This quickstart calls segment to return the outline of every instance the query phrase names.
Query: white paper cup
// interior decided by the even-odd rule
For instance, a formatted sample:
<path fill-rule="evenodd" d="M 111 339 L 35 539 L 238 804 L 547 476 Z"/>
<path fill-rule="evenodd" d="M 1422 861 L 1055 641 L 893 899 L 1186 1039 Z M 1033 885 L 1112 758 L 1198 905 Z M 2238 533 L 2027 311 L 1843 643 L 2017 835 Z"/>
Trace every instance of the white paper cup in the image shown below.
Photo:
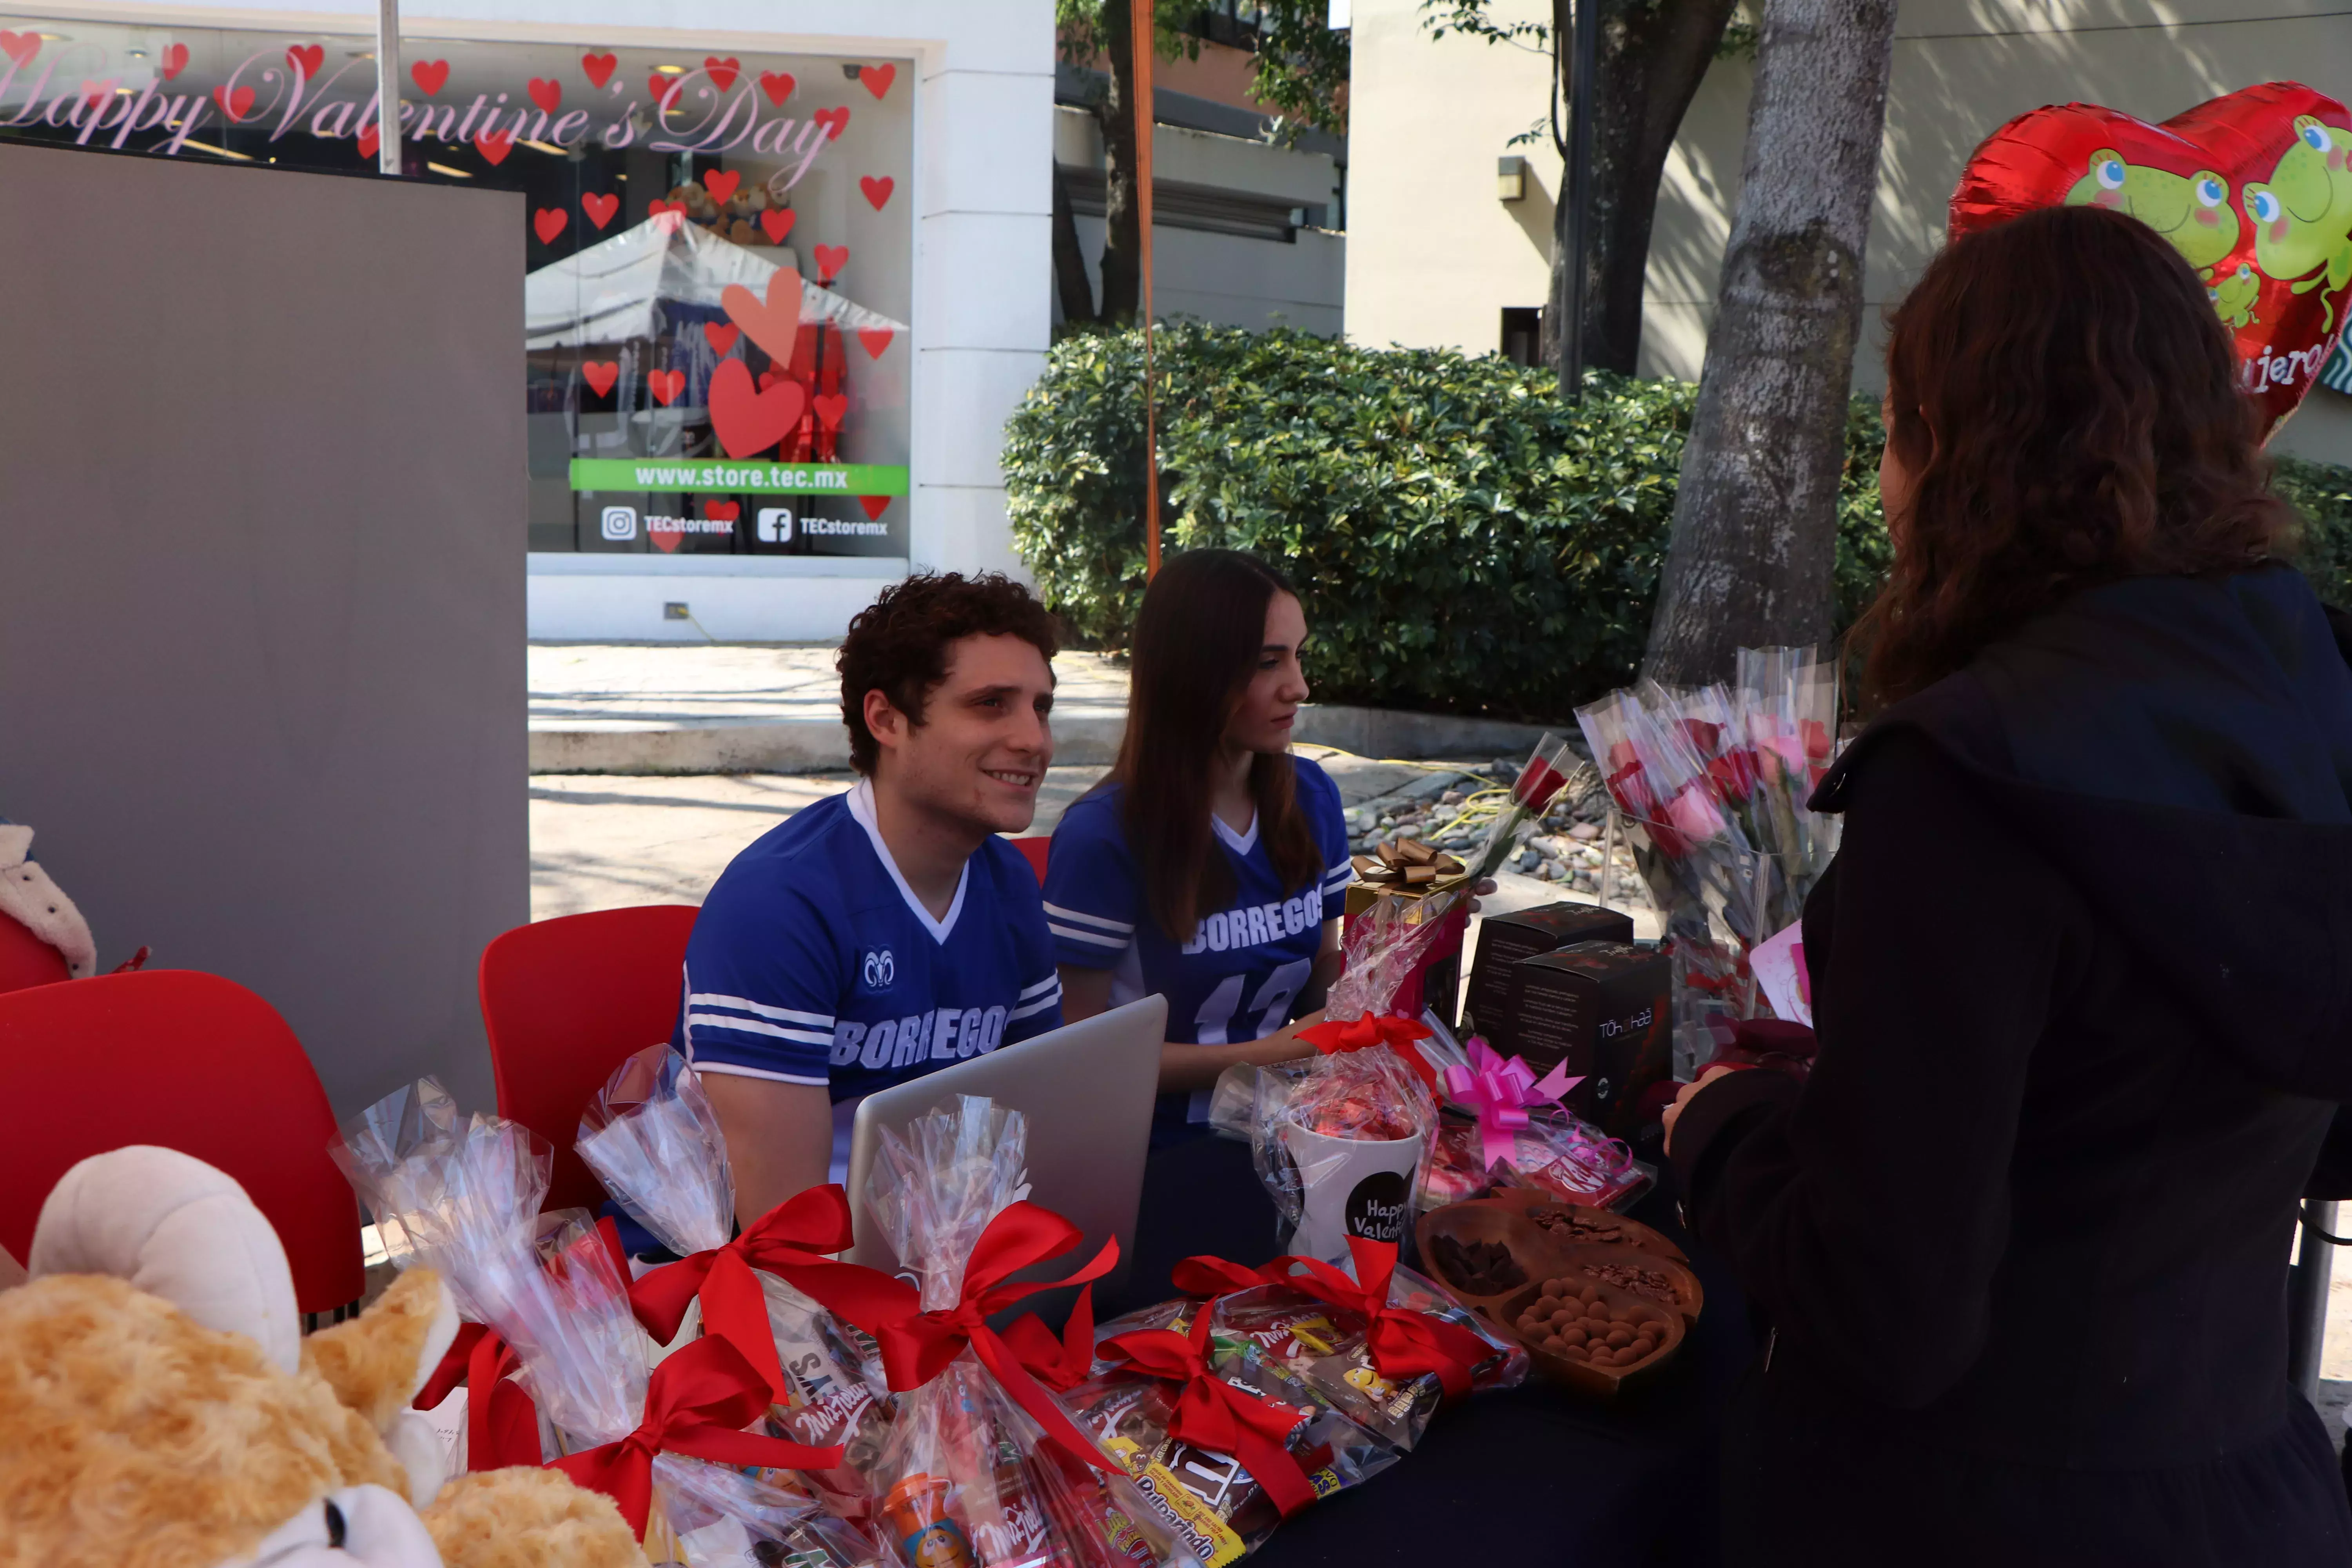
<path fill-rule="evenodd" d="M 1425 1142 L 1423 1133 L 1399 1140 L 1361 1140 L 1327 1136 L 1288 1122 L 1281 1129 L 1285 1145 L 1300 1172 L 1304 1210 L 1290 1247 L 1293 1252 L 1346 1268 L 1350 1268 L 1349 1236 L 1402 1245 L 1411 1215 L 1412 1184 Z"/>

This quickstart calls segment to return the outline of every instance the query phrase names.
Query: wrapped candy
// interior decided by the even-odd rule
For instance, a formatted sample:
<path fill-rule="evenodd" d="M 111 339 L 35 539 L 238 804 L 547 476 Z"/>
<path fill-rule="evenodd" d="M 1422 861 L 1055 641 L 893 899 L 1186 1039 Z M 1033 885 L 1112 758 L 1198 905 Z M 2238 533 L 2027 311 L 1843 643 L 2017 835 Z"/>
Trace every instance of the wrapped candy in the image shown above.
<path fill-rule="evenodd" d="M 1185 1259 L 1174 1275 L 1178 1288 L 1210 1300 L 1210 1342 L 1218 1365 L 1238 1374 L 1254 1364 L 1274 1368 L 1367 1433 L 1402 1453 L 1414 1447 L 1440 1404 L 1472 1391 L 1515 1386 L 1525 1379 L 1529 1364 L 1525 1350 L 1498 1337 L 1433 1283 L 1398 1264 L 1394 1247 L 1357 1238 L 1350 1244 L 1356 1278 L 1313 1258 L 1286 1257 L 1254 1271 L 1212 1257 Z"/>
<path fill-rule="evenodd" d="M 653 1485 L 662 1510 L 673 1526 L 686 1568 L 879 1568 L 880 1555 L 864 1533 L 824 1513 L 808 1499 L 737 1471 L 663 1454 L 653 1460 Z"/>
<path fill-rule="evenodd" d="M 1025 1119 L 983 1099 L 962 1097 L 898 1131 L 884 1131 L 868 1200 L 898 1258 L 920 1285 L 856 1266 L 835 1264 L 803 1273 L 800 1289 L 876 1338 L 898 1405 L 877 1468 L 887 1482 L 875 1511 L 877 1533 L 904 1568 L 1149 1568 L 1186 1560 L 1118 1465 L 1104 1454 L 989 1324 L 988 1317 L 1038 1290 L 1099 1279 L 1117 1260 L 1114 1242 L 1066 1280 L 1012 1282 L 1013 1274 L 1071 1251 L 1080 1233 L 1059 1216 L 1015 1198 L 1024 1186 Z"/>
<path fill-rule="evenodd" d="M 1385 1012 L 1396 988 L 1436 929 L 1434 921 L 1409 921 L 1392 900 L 1382 900 L 1357 921 L 1346 939 L 1344 973 L 1331 989 L 1325 1022 L 1300 1033 L 1323 1054 L 1302 1064 L 1282 1064 L 1259 1070 L 1252 1135 L 1254 1162 L 1284 1224 L 1288 1249 L 1345 1266 L 1350 1237 L 1401 1243 L 1437 1114 L 1433 1070 L 1413 1047 L 1428 1026 Z"/>
<path fill-rule="evenodd" d="M 1475 1035 L 1463 1048 L 1440 1034 L 1418 1044 L 1422 1052 L 1438 1069 L 1438 1081 L 1447 1100 L 1416 1194 L 1420 1212 L 1484 1194 L 1496 1186 L 1537 1186 L 1573 1202 L 1604 1207 L 1631 1201 L 1651 1185 L 1651 1173 L 1633 1160 L 1631 1150 L 1564 1109 L 1559 1098 L 1581 1080 L 1567 1077 L 1564 1065 L 1540 1079 L 1520 1057 L 1503 1058 Z"/>

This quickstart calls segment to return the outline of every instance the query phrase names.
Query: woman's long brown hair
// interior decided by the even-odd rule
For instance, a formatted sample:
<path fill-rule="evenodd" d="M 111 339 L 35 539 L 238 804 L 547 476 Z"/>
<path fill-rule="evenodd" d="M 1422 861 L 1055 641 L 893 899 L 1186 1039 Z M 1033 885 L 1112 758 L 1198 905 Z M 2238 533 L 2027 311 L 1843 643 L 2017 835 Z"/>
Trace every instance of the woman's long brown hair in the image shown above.
<path fill-rule="evenodd" d="M 1868 708 L 1901 699 L 1964 667 L 1987 645 L 2086 587 L 2141 574 L 2220 575 L 2245 569 L 2293 548 L 2295 514 L 2268 493 L 2256 408 L 2239 388 L 2233 350 L 2202 284 L 2168 242 L 2132 216 L 2090 206 L 2042 209 L 1958 240 L 1937 256 L 1890 320 L 1887 438 L 1915 480 L 1910 508 L 1887 519 L 1895 552 L 1890 580 L 1853 629 Z"/>
<path fill-rule="evenodd" d="M 1227 855 L 1213 852 L 1210 763 L 1254 673 L 1265 641 L 1266 610 L 1277 594 L 1296 594 L 1283 574 L 1250 554 L 1227 549 L 1200 549 L 1171 555 L 1148 587 L 1138 616 L 1132 646 L 1129 717 L 1120 752 L 1107 783 L 1121 785 L 1127 837 L 1140 871 L 1146 905 L 1163 931 L 1179 944 L 1191 939 L 1202 915 L 1222 909 L 1237 887 Z M 1291 758 L 1260 753 L 1253 761 L 1250 780 L 1259 837 L 1289 893 L 1313 886 L 1324 870 L 1321 854 L 1296 795 Z"/>

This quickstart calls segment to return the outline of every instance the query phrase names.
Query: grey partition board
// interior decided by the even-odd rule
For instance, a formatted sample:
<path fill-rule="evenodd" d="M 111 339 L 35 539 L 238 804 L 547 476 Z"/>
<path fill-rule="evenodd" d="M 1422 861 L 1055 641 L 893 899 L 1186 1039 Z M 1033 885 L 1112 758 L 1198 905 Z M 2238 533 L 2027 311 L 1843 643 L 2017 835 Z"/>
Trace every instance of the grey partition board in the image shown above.
<path fill-rule="evenodd" d="M 208 970 L 248 985 L 280 1010 L 309 1050 L 340 1114 L 425 1072 L 437 1073 L 467 1107 L 489 1108 L 490 1079 L 474 985 L 483 944 L 528 917 L 520 197 L 507 194 L 0 144 L 0 815 L 35 827 L 34 853 L 89 919 L 104 969 L 149 943 L 154 966 Z"/>

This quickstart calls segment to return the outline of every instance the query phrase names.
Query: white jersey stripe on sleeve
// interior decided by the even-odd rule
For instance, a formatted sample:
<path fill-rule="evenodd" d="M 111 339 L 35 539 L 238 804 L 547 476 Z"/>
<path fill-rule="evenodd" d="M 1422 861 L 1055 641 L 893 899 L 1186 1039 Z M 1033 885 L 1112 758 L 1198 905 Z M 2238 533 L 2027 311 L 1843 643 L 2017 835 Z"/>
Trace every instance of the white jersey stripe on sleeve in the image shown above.
<path fill-rule="evenodd" d="M 1058 984 L 1058 974 L 1049 973 L 1046 977 L 1021 991 L 1018 994 L 1017 1001 L 1026 1001 Z"/>
<path fill-rule="evenodd" d="M 1007 1015 L 1009 1021 L 1017 1020 L 1041 1012 L 1057 1004 L 1061 999 L 1060 994 L 1056 992 L 1040 997 L 1034 1001 L 1013 1008 Z"/>
<path fill-rule="evenodd" d="M 754 1002 L 750 999 L 717 994 L 692 993 L 688 999 L 688 1007 L 712 1007 L 751 1014 L 755 1016 L 784 1023 L 797 1023 L 818 1028 L 830 1029 L 835 1022 L 835 1016 L 782 1008 Z"/>
<path fill-rule="evenodd" d="M 685 1021 L 689 1035 L 698 1026 L 709 1030 L 767 1036 L 796 1043 L 829 1048 L 833 1043 L 830 1034 L 788 1028 L 762 1022 L 711 1013 L 689 1012 Z"/>
<path fill-rule="evenodd" d="M 1069 921 L 1097 927 L 1103 930 L 1124 934 L 1132 932 L 1135 929 L 1132 923 L 1126 923 L 1072 910 L 1045 901 L 1043 906 L 1048 916 Z"/>
<path fill-rule="evenodd" d="M 1095 944 L 1115 951 L 1123 949 L 1129 945 L 1130 938 L 1087 931 L 1049 921 L 1048 928 L 1051 933 L 1061 938 Z"/>

